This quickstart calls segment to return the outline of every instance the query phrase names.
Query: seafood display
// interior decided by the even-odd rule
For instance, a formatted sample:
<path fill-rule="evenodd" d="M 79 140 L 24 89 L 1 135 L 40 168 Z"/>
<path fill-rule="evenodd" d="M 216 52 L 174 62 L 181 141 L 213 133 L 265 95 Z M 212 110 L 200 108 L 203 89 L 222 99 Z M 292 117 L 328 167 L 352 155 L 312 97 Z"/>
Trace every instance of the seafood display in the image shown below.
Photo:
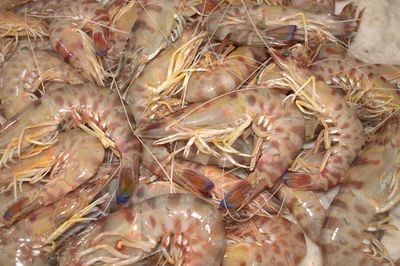
<path fill-rule="evenodd" d="M 400 151 L 400 66 L 367 64 L 348 55 L 348 46 L 357 32 L 364 13 L 353 3 L 347 4 L 339 14 L 335 0 L 104 0 L 13 0 L 0 1 L 0 202 L 0 265 L 83 265 L 271 266 L 304 265 L 312 245 L 320 249 L 322 266 L 397 265 L 400 258 L 388 252 L 381 239 L 388 231 L 398 229 L 391 223 L 389 213 L 400 201 L 399 155 Z"/>

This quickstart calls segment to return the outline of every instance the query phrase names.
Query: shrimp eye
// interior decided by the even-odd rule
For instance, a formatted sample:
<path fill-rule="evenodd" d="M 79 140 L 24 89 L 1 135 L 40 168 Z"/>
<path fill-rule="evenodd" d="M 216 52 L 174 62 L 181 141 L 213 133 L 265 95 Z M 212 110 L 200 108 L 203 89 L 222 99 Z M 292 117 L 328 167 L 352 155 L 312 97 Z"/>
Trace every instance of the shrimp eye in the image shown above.
<path fill-rule="evenodd" d="M 291 52 L 289 49 L 285 49 L 284 51 L 283 49 L 283 56 L 288 57 L 290 57 L 292 53 Z"/>

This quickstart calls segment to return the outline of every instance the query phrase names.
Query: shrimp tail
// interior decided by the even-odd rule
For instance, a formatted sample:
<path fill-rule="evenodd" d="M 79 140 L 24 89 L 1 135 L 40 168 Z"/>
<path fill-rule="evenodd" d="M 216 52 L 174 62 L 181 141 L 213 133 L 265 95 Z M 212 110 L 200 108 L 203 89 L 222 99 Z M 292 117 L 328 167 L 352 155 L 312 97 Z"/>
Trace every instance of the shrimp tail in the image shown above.
<path fill-rule="evenodd" d="M 220 204 L 220 208 L 225 209 L 234 209 L 238 208 L 242 206 L 246 199 L 248 194 L 251 194 L 252 188 L 252 187 L 251 183 L 246 180 L 242 180 L 233 187 L 224 197 Z"/>
<path fill-rule="evenodd" d="M 288 171 L 288 172 L 284 174 L 281 178 L 284 184 L 291 188 L 295 189 L 306 190 L 315 190 L 322 189 L 324 188 L 323 179 L 319 176 L 321 175 L 316 175 L 308 173 L 304 173 L 294 172 Z"/>
<path fill-rule="evenodd" d="M 122 160 L 121 164 L 121 168 L 119 176 L 119 183 L 116 195 L 116 200 L 118 204 L 121 204 L 127 202 L 131 196 L 132 196 L 136 189 L 136 184 L 138 184 L 139 177 L 139 173 L 134 169 L 140 169 L 140 164 L 139 160 L 135 159 L 133 163 L 129 162 L 124 162 L 124 160 Z"/>
<path fill-rule="evenodd" d="M 263 32 L 269 37 L 272 37 L 278 40 L 282 40 L 284 42 L 292 41 L 294 38 L 295 34 L 297 30 L 297 26 L 295 25 L 287 25 L 283 26 L 279 26 L 275 28 L 269 29 Z"/>
<path fill-rule="evenodd" d="M 181 179 L 183 179 L 178 182 L 187 184 L 191 187 L 195 188 L 196 190 L 205 191 L 205 192 L 209 191 L 214 187 L 214 183 L 205 175 L 193 169 L 185 168 L 183 169 L 179 169 L 179 175 L 176 175 L 175 178 L 177 177 Z"/>

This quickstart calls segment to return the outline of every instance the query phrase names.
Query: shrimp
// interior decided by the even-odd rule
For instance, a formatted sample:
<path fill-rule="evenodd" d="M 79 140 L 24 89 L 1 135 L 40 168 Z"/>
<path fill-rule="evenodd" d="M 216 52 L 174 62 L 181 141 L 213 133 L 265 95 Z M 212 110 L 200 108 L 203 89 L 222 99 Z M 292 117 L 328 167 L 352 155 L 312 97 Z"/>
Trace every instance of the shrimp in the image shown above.
<path fill-rule="evenodd" d="M 51 92 L 34 102 L 22 113 L 12 118 L 0 128 L 0 153 L 2 157 L 0 161 L 1 165 L 5 165 L 17 155 L 23 153 L 36 145 L 50 143 L 49 137 L 57 134 L 59 125 L 71 117 L 79 127 L 99 138 L 105 148 L 110 148 L 119 157 L 121 166 L 118 174 L 120 183 L 118 189 L 117 202 L 125 202 L 133 192 L 136 186 L 140 170 L 141 144 L 133 133 L 130 124 L 133 118 L 127 114 L 118 94 L 91 84 L 83 84 L 74 86 L 67 86 Z"/>
<path fill-rule="evenodd" d="M 346 172 L 359 151 L 360 151 L 364 143 L 364 136 L 362 124 L 356 115 L 354 110 L 350 108 L 343 97 L 339 95 L 336 91 L 314 76 L 311 72 L 300 65 L 285 51 L 281 52 L 271 48 L 270 53 L 275 61 L 283 71 L 282 74 L 295 93 L 293 96 L 301 97 L 295 104 L 304 111 L 317 117 L 325 127 L 323 132 L 324 136 L 325 147 L 327 150 L 321 167 L 319 173 L 314 174 L 300 173 L 286 173 L 283 177 L 284 182 L 290 187 L 315 190 L 320 189 L 326 190 L 342 182 Z"/>
<path fill-rule="evenodd" d="M 27 50 L 22 50 L 9 59 L 4 66 L 4 69 L 0 77 L 0 90 L 1 108 L 6 119 L 10 118 L 14 115 L 22 111 L 26 105 L 37 99 L 35 92 L 42 83 L 46 81 L 63 82 L 70 84 L 80 84 L 84 82 L 81 76 L 71 67 L 56 57 L 45 51 L 35 51 L 33 57 L 31 51 Z"/>
<path fill-rule="evenodd" d="M 35 156 L 19 161 L 9 169 L 4 167 L 0 171 L 0 184 L 6 186 L 13 182 L 28 181 L 33 183 L 42 180 L 47 173 L 50 172 L 50 180 L 38 188 L 27 192 L 20 197 L 8 207 L 0 221 L 2 225 L 11 223 L 34 210 L 52 203 L 69 192 L 75 189 L 95 174 L 104 157 L 104 149 L 100 141 L 96 138 L 80 130 L 73 130 L 59 135 L 58 143 Z"/>
<path fill-rule="evenodd" d="M 50 205 L 42 207 L 29 214 L 23 219 L 9 229 L 4 229 L 0 236 L 0 241 L 2 245 L 0 252 L 2 256 L 2 263 L 9 265 L 13 264 L 24 265 L 31 265 L 38 260 L 46 257 L 48 251 L 52 250 L 51 246 L 60 235 L 77 222 L 85 220 L 82 217 L 92 210 L 94 206 L 99 204 L 107 198 L 105 197 L 101 198 L 91 203 L 99 192 L 108 182 L 112 173 L 117 167 L 113 165 L 108 166 L 102 166 L 96 176 L 80 187 Z"/>
<path fill-rule="evenodd" d="M 378 229 L 385 229 L 385 219 L 376 222 L 374 215 L 383 213 L 392 208 L 400 199 L 399 186 L 399 176 L 400 134 L 400 114 L 396 111 L 376 133 L 358 156 L 346 175 L 347 183 L 342 186 L 334 201 L 330 207 L 326 222 L 322 232 L 321 245 L 325 265 L 393 265 L 385 253 L 385 247 L 370 233 Z"/>
<path fill-rule="evenodd" d="M 16 14 L 10 11 L 0 11 L 0 37 L 14 37 L 17 39 L 24 36 L 29 36 L 35 38 L 41 38 L 49 36 L 49 32 L 48 27 L 44 22 L 44 21 L 40 19 Z"/>
<path fill-rule="evenodd" d="M 249 87 L 244 91 L 227 95 L 201 105 L 190 106 L 160 121 L 150 123 L 136 130 L 137 135 L 151 139 L 157 139 L 154 144 L 159 145 L 179 140 L 189 140 L 186 149 L 194 143 L 201 152 L 222 156 L 216 151 L 211 149 L 206 142 L 212 142 L 222 151 L 226 153 L 243 154 L 233 149 L 232 145 L 239 136 L 251 125 L 256 135 L 253 152 L 254 156 L 250 166 L 251 170 L 256 169 L 250 176 L 235 186 L 227 195 L 221 204 L 227 207 L 234 208 L 247 203 L 266 187 L 271 187 L 275 182 L 287 169 L 303 144 L 304 136 L 304 119 L 300 111 L 293 105 L 289 103 L 282 103 L 284 95 L 273 92 Z M 185 149 L 184 154 L 189 151 Z"/>
<path fill-rule="evenodd" d="M 294 224 L 282 217 L 278 216 L 273 218 L 258 217 L 247 224 L 239 225 L 239 228 L 228 232 L 228 241 L 222 265 L 227 266 L 235 266 L 244 265 L 248 266 L 263 265 L 298 265 L 306 254 L 306 245 L 304 235 L 301 229 L 298 225 Z M 247 240 L 241 238 L 251 238 Z"/>
<path fill-rule="evenodd" d="M 128 41 L 125 51 L 125 55 L 122 59 L 119 68 L 122 70 L 116 75 L 119 75 L 120 88 L 124 88 L 130 81 L 141 73 L 145 65 L 171 43 L 175 42 L 182 32 L 185 23 L 185 19 L 193 15 L 192 5 L 187 6 L 179 0 L 167 1 L 163 0 L 161 1 L 152 2 L 145 1 L 141 4 L 144 10 L 141 15 L 135 23 L 133 31 Z"/>
<path fill-rule="evenodd" d="M 355 32 L 357 28 L 357 23 L 346 18 L 330 14 L 326 15 L 291 7 L 278 6 L 254 5 L 231 6 L 219 9 L 208 17 L 207 22 L 207 29 L 210 36 L 219 40 L 228 39 L 236 43 L 247 45 L 260 46 L 282 46 L 293 40 L 300 41 L 308 41 L 308 35 L 322 35 L 332 41 L 336 41 L 336 38 L 347 38 L 352 36 Z"/>
<path fill-rule="evenodd" d="M 184 71 L 192 62 L 199 46 L 203 41 L 205 34 L 201 33 L 195 34 L 195 28 L 192 27 L 182 33 L 180 37 L 173 46 L 170 46 L 164 50 L 156 57 L 145 66 L 143 72 L 129 85 L 125 99 L 128 104 L 130 110 L 134 117 L 137 125 L 153 117 L 155 112 L 163 100 L 165 94 L 169 94 L 168 90 L 174 90 L 174 86 L 179 85 L 179 81 L 183 80 L 186 76 Z"/>
<path fill-rule="evenodd" d="M 104 70 L 97 56 L 104 56 L 108 48 L 108 34 L 109 18 L 105 9 L 101 4 L 94 0 L 74 0 L 61 3 L 58 10 L 55 11 L 54 16 L 50 24 L 50 38 L 53 48 L 61 57 L 66 62 L 70 64 L 81 72 L 88 80 L 93 81 L 99 85 L 103 84 L 104 74 Z M 82 30 L 92 30 L 92 39 Z M 78 13 L 79 16 L 73 15 Z"/>
<path fill-rule="evenodd" d="M 140 203 L 133 208 L 122 209 L 115 212 L 88 227 L 84 232 L 77 236 L 64 246 L 60 252 L 60 265 L 91 265 L 101 262 L 123 265 L 136 263 L 154 253 L 161 252 L 172 265 L 220 265 L 225 249 L 226 241 L 225 230 L 222 218 L 218 210 L 204 200 L 188 194 L 172 194 L 154 197 Z"/>
<path fill-rule="evenodd" d="M 198 72 L 194 72 L 190 77 L 187 84 L 185 94 L 185 100 L 189 102 L 197 102 L 210 100 L 217 96 L 236 90 L 241 85 L 255 72 L 261 63 L 267 59 L 266 52 L 264 49 L 255 47 L 243 46 L 238 48 L 214 66 L 212 65 L 204 71 Z"/>
<path fill-rule="evenodd" d="M 346 54 L 340 53 L 341 48 L 334 45 L 326 45 L 321 48 L 320 53 L 314 62 L 310 65 L 310 70 L 327 83 L 337 89 L 342 89 L 346 94 L 346 100 L 351 103 L 355 104 L 357 108 L 358 117 L 363 121 L 370 123 L 371 119 L 379 117 L 379 121 L 386 117 L 394 111 L 400 108 L 400 92 L 396 86 L 382 76 L 379 72 L 383 72 L 383 66 L 365 64 L 357 59 L 346 56 Z"/>

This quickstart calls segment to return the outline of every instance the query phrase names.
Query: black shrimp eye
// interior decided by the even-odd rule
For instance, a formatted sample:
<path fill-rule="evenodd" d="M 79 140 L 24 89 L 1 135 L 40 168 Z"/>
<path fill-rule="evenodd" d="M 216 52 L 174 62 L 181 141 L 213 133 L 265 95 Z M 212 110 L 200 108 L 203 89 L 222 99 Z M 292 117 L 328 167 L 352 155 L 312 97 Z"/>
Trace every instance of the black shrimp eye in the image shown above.
<path fill-rule="evenodd" d="M 291 51 L 289 49 L 285 49 L 283 52 L 283 56 L 288 57 L 292 56 L 291 55 Z"/>

